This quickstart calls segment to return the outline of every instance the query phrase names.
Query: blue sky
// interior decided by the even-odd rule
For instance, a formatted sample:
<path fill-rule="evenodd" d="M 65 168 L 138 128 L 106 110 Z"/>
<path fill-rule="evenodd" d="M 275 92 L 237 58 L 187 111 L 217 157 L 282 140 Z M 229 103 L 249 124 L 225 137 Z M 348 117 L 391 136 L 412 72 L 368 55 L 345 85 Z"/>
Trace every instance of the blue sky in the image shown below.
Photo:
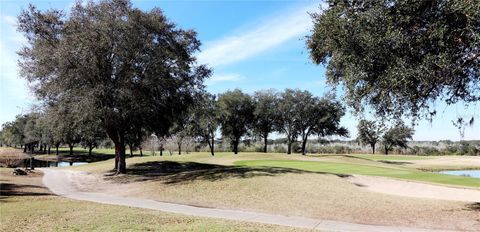
<path fill-rule="evenodd" d="M 201 63 L 205 63 L 214 69 L 214 75 L 206 82 L 209 92 L 218 93 L 231 89 L 238 88 L 249 93 L 262 89 L 274 88 L 280 90 L 287 88 L 307 89 L 319 97 L 331 89 L 325 82 L 325 67 L 315 65 L 310 61 L 304 38 L 313 27 L 307 12 L 317 12 L 321 1 L 253 0 L 217 1 L 213 0 L 205 1 L 132 1 L 135 7 L 147 10 L 156 6 L 163 9 L 168 18 L 180 27 L 196 30 L 202 43 L 202 50 L 197 56 Z M 25 41 L 15 30 L 16 16 L 31 2 L 41 9 L 54 8 L 68 10 L 74 1 L 43 0 L 39 1 L 1 0 L 0 10 L 0 124 L 14 119 L 15 115 L 29 111 L 35 103 L 25 81 L 18 76 L 16 52 Z M 467 108 L 460 104 L 447 107 L 444 103 L 437 103 L 436 108 L 438 113 L 433 122 L 421 121 L 416 128 L 414 140 L 435 140 L 446 139 L 457 140 L 462 139 L 458 131 L 450 122 L 459 116 L 476 114 L 478 121 L 480 106 L 473 105 Z M 466 128 L 464 139 L 480 139 L 480 123 L 478 122 L 472 127 Z M 355 128 L 357 120 L 348 113 L 341 121 L 350 131 L 353 138 L 357 132 Z"/>

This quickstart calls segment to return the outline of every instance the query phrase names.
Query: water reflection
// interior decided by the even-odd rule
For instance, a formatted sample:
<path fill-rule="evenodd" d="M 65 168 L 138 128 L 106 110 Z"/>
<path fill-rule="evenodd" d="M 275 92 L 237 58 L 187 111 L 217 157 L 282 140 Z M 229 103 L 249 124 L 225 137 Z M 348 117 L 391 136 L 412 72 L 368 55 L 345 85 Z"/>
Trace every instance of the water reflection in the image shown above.
<path fill-rule="evenodd" d="M 456 170 L 454 171 L 441 171 L 440 173 L 444 174 L 460 176 L 463 176 L 476 178 L 480 178 L 480 170 Z"/>

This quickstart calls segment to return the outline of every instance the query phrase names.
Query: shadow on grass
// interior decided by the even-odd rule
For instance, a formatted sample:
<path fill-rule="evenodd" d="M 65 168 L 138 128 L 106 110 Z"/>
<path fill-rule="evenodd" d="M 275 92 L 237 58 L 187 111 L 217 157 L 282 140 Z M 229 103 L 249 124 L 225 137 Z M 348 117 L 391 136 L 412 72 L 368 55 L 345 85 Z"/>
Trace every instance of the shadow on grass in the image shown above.
<path fill-rule="evenodd" d="M 192 162 L 155 161 L 153 162 L 149 162 L 131 165 L 127 171 L 127 175 L 122 177 L 120 181 L 133 182 L 137 181 L 158 180 L 162 181 L 167 184 L 173 184 L 192 181 L 201 180 L 216 181 L 229 178 L 250 178 L 258 176 L 273 176 L 290 173 L 301 174 L 309 173 L 326 174 L 332 174 L 344 178 L 350 176 L 348 175 L 306 171 L 295 169 L 286 168 L 264 167 L 227 166 Z"/>
<path fill-rule="evenodd" d="M 53 195 L 47 192 L 40 192 L 47 189 L 46 188 L 41 186 L 33 185 L 14 184 L 10 183 L 0 183 L 0 194 L 1 198 L 13 196 L 38 196 Z"/>
<path fill-rule="evenodd" d="M 50 158 L 41 158 L 41 160 L 50 161 L 56 161 L 77 162 L 94 162 L 106 160 L 111 159 L 115 157 L 115 155 L 113 154 L 100 153 L 92 152 L 92 156 L 88 154 L 88 151 L 84 151 L 74 150 L 74 154 L 70 155 L 68 150 L 60 150 L 59 153 L 58 158 L 53 151 L 53 153 Z"/>
<path fill-rule="evenodd" d="M 412 164 L 412 162 L 398 161 L 394 161 L 382 160 L 378 160 L 378 162 L 389 164 L 398 165 Z"/>
<path fill-rule="evenodd" d="M 372 161 L 376 161 L 371 159 L 361 157 L 353 156 L 355 155 L 343 154 L 321 154 L 319 155 L 315 154 L 313 155 L 309 155 L 307 156 L 318 157 L 342 157 L 356 159 L 361 160 Z"/>

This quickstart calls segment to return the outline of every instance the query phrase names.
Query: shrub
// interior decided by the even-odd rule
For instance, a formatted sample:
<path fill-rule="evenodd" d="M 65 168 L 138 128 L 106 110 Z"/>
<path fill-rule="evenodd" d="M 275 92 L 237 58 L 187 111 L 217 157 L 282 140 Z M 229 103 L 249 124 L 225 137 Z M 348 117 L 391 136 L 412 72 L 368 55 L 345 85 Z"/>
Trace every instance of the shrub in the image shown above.
<path fill-rule="evenodd" d="M 277 153 L 286 153 L 287 151 L 287 149 L 285 145 L 281 144 L 275 144 L 273 147 L 273 151 Z"/>

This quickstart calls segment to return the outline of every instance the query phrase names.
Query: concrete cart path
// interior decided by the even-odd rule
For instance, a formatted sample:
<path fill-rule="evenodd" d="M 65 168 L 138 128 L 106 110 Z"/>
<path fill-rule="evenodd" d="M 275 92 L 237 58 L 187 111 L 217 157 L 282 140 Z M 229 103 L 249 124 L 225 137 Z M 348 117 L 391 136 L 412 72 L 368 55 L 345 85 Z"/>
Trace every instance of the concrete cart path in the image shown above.
<path fill-rule="evenodd" d="M 420 231 L 424 232 L 431 231 L 443 231 L 441 230 L 435 230 L 405 227 L 391 226 L 368 225 L 329 220 L 325 220 L 310 218 L 278 215 L 246 211 L 197 207 L 193 206 L 163 202 L 146 199 L 114 196 L 95 192 L 82 192 L 77 190 L 70 180 L 69 175 L 68 171 L 51 168 L 39 169 L 44 172 L 43 183 L 47 187 L 55 194 L 72 199 L 89 201 L 106 204 L 118 205 L 142 208 L 203 217 L 208 217 L 260 223 L 272 224 L 286 226 L 327 231 L 378 232 Z"/>

